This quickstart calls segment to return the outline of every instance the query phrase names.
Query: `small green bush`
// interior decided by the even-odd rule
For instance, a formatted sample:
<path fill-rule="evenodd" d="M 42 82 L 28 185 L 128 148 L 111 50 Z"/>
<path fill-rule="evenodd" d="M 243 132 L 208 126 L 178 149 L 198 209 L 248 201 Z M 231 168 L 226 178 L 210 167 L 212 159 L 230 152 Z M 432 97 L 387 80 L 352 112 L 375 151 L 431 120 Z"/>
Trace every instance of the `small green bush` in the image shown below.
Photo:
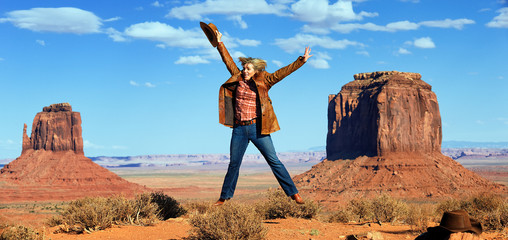
<path fill-rule="evenodd" d="M 182 207 L 180 205 L 176 200 L 162 192 L 155 192 L 151 193 L 151 202 L 156 203 L 159 209 L 159 213 L 158 215 L 162 220 L 166 220 L 170 218 L 176 218 L 181 216 L 185 214 L 186 210 Z"/>
<path fill-rule="evenodd" d="M 209 211 L 203 214 L 195 214 L 190 217 L 190 223 L 193 228 L 191 230 L 191 239 L 225 240 L 248 240 L 264 239 L 267 230 L 263 225 L 261 216 L 250 206 L 237 204 L 233 202 L 227 202 L 226 204 L 220 207 L 210 208 Z"/>
<path fill-rule="evenodd" d="M 290 217 L 310 219 L 316 217 L 320 210 L 319 206 L 315 202 L 311 201 L 305 201 L 305 203 L 300 205 L 295 203 L 292 199 L 287 196 L 282 190 L 278 189 L 276 190 L 269 190 L 267 194 L 267 201 L 259 203 L 256 208 L 256 212 L 257 211 L 267 219 L 287 218 Z"/>
<path fill-rule="evenodd" d="M 32 229 L 32 228 L 19 225 L 18 226 L 14 226 L 8 227 L 4 230 L 0 236 L 0 240 L 43 240 L 45 236 L 44 235 L 44 234 Z"/>

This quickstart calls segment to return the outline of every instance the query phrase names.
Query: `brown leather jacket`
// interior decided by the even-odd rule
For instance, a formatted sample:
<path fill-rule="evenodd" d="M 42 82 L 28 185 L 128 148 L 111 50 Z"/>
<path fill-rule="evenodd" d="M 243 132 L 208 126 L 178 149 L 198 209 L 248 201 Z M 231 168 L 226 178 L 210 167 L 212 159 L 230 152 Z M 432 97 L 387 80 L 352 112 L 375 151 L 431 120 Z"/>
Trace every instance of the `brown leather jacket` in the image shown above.
<path fill-rule="evenodd" d="M 259 72 L 253 77 L 258 91 L 258 99 L 261 110 L 261 114 L 257 120 L 257 124 L 261 124 L 261 134 L 266 135 L 270 134 L 281 129 L 280 128 L 276 116 L 273 109 L 272 102 L 268 94 L 268 90 L 274 85 L 299 68 L 305 63 L 304 58 L 300 56 L 298 59 L 289 65 L 282 68 L 273 73 L 269 73 L 265 71 Z M 221 85 L 219 95 L 219 122 L 224 125 L 232 128 L 234 124 L 234 104 L 236 88 L 240 80 L 242 80 L 242 73 L 235 63 L 223 43 L 220 43 L 217 48 L 231 76 L 225 83 Z"/>

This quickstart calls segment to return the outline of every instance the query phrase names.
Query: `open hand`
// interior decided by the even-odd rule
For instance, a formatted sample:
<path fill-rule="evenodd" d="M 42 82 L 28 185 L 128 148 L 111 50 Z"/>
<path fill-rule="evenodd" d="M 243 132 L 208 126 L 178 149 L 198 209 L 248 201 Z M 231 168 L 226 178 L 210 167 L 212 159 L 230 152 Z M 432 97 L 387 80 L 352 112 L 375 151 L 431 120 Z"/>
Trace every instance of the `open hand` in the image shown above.
<path fill-rule="evenodd" d="M 310 47 L 307 46 L 305 49 L 305 52 L 303 58 L 304 56 L 304 61 L 305 63 L 308 59 L 309 58 L 313 56 L 314 55 L 310 55 L 311 50 Z"/>
<path fill-rule="evenodd" d="M 219 43 L 223 41 L 221 41 L 222 36 L 222 32 L 221 34 L 218 30 L 216 30 L 216 34 L 217 40 Z"/>

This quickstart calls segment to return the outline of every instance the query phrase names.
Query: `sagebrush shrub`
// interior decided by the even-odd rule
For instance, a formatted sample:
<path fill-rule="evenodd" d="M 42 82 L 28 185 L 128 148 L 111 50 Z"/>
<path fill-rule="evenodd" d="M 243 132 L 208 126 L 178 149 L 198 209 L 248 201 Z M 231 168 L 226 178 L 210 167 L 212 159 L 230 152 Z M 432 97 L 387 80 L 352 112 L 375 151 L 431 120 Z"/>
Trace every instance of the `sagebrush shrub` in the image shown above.
<path fill-rule="evenodd" d="M 405 202 L 395 199 L 390 196 L 386 194 L 383 194 L 373 199 L 370 205 L 372 207 L 371 211 L 373 216 L 376 221 L 383 222 L 393 222 L 406 216 L 408 209 L 407 205 Z"/>
<path fill-rule="evenodd" d="M 91 232 L 108 228 L 115 224 L 127 224 L 150 225 L 154 224 L 158 219 L 157 215 L 158 211 L 157 205 L 151 202 L 151 198 L 149 194 L 140 194 L 134 199 L 130 200 L 124 197 L 88 197 L 70 202 L 68 206 L 60 213 L 60 220 L 54 219 L 50 222 L 62 224 L 61 230 L 67 232 Z"/>
<path fill-rule="evenodd" d="M 220 207 L 209 208 L 209 211 L 203 214 L 195 214 L 191 216 L 189 221 L 192 227 L 191 232 L 191 238 L 196 239 L 223 240 L 242 240 L 253 239 L 251 240 L 262 239 L 265 237 L 267 229 L 263 225 L 262 218 L 251 206 L 238 204 L 233 202 L 229 202 Z"/>
<path fill-rule="evenodd" d="M 42 232 L 39 232 L 29 227 L 21 226 L 23 225 L 18 225 L 16 226 L 6 227 L 0 236 L 0 240 L 43 240 L 45 236 Z"/>
<path fill-rule="evenodd" d="M 256 208 L 256 211 L 263 215 L 265 219 L 269 219 L 286 218 L 290 217 L 310 219 L 316 217 L 320 210 L 319 206 L 315 202 L 311 201 L 305 201 L 305 203 L 300 205 L 296 203 L 281 190 L 277 189 L 278 190 L 269 190 L 267 194 L 267 200 L 258 204 Z"/>
<path fill-rule="evenodd" d="M 410 225 L 412 232 L 422 233 L 426 232 L 428 227 L 431 226 L 428 224 L 436 220 L 434 215 L 435 211 L 433 204 L 413 204 L 410 205 L 406 216 L 404 220 L 406 224 Z"/>
<path fill-rule="evenodd" d="M 461 210 L 468 212 L 469 216 L 481 223 L 484 230 L 501 230 L 508 226 L 508 200 L 502 196 L 491 194 L 482 194 L 461 200 L 448 200 L 440 203 L 436 214 L 441 215 L 446 211 Z"/>
<path fill-rule="evenodd" d="M 372 212 L 372 202 L 367 199 L 353 199 L 348 203 L 348 207 L 352 213 L 355 217 L 355 220 L 360 222 L 373 220 L 374 216 Z"/>
<path fill-rule="evenodd" d="M 211 203 L 204 201 L 191 201 L 193 202 L 188 202 L 184 204 L 184 209 L 185 207 L 186 212 L 191 212 L 195 214 L 203 214 L 210 210 L 210 208 L 211 208 L 215 207 L 209 204 Z"/>
<path fill-rule="evenodd" d="M 328 222 L 347 223 L 355 220 L 354 214 L 352 212 L 350 208 L 344 207 L 340 207 L 339 209 L 335 211 L 329 216 L 328 221 Z"/>
<path fill-rule="evenodd" d="M 167 195 L 162 192 L 154 192 L 152 193 L 151 194 L 151 202 L 152 202 L 158 205 L 159 212 L 158 215 L 162 220 L 166 220 L 170 218 L 176 218 L 181 216 L 185 214 L 186 210 L 182 207 L 180 205 L 177 200 Z"/>

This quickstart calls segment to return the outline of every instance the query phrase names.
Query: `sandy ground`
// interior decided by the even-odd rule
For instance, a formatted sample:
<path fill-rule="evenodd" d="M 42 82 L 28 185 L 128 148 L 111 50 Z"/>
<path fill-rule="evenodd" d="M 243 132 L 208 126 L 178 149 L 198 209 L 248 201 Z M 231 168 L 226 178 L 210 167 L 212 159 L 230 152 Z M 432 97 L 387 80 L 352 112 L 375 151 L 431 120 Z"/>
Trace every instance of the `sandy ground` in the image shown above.
<path fill-rule="evenodd" d="M 53 233 L 56 228 L 49 228 L 44 224 L 49 218 L 55 215 L 58 210 L 62 208 L 65 203 L 61 202 L 51 202 L 47 203 L 35 202 L 28 203 L 0 204 L 0 226 L 16 224 L 21 224 L 45 231 L 46 239 L 128 239 L 188 239 L 191 228 L 186 218 L 172 219 L 160 222 L 152 226 L 117 226 L 90 234 L 73 234 Z M 174 171 L 148 169 L 144 172 L 137 169 L 120 169 L 115 172 L 126 179 L 164 192 L 182 202 L 195 201 L 214 201 L 218 196 L 224 173 L 220 168 L 211 171 L 191 172 L 184 170 Z M 266 220 L 264 224 L 268 229 L 266 239 L 290 239 L 294 240 L 303 239 L 346 239 L 346 236 L 353 234 L 362 236 L 371 233 L 379 234 L 386 240 L 414 239 L 416 236 L 407 225 L 373 224 L 351 224 L 329 223 L 317 220 L 293 219 Z M 242 171 L 238 184 L 237 192 L 235 199 L 241 202 L 248 203 L 257 200 L 269 188 L 277 188 L 278 184 L 272 174 L 265 169 Z M 501 232 L 493 233 L 483 233 L 482 238 L 488 240 L 508 239 L 508 229 L 505 229 L 503 236 Z M 296 170 L 290 170 L 292 175 L 302 172 L 301 168 Z M 501 181 L 498 182 L 506 182 L 506 176 L 501 176 Z M 488 171 L 483 174 L 492 176 Z"/>
<path fill-rule="evenodd" d="M 351 224 L 327 223 L 316 220 L 310 220 L 289 218 L 291 219 L 285 219 L 269 220 L 264 222 L 264 226 L 268 228 L 266 239 L 273 240 L 292 239 L 290 240 L 346 239 L 347 235 L 365 236 L 369 233 L 376 234 L 386 240 L 399 240 L 414 239 L 417 235 L 411 232 L 409 226 L 395 226 L 388 224 L 378 225 L 380 224 Z M 87 239 L 102 240 L 132 240 L 147 239 L 160 240 L 185 239 L 189 237 L 189 231 L 191 227 L 184 218 L 166 220 L 153 226 L 146 227 L 136 226 L 118 226 L 89 234 L 74 235 L 70 234 L 46 234 L 47 238 L 55 240 L 83 240 Z M 486 240 L 498 240 L 505 239 L 497 233 L 483 233 L 482 238 Z"/>

